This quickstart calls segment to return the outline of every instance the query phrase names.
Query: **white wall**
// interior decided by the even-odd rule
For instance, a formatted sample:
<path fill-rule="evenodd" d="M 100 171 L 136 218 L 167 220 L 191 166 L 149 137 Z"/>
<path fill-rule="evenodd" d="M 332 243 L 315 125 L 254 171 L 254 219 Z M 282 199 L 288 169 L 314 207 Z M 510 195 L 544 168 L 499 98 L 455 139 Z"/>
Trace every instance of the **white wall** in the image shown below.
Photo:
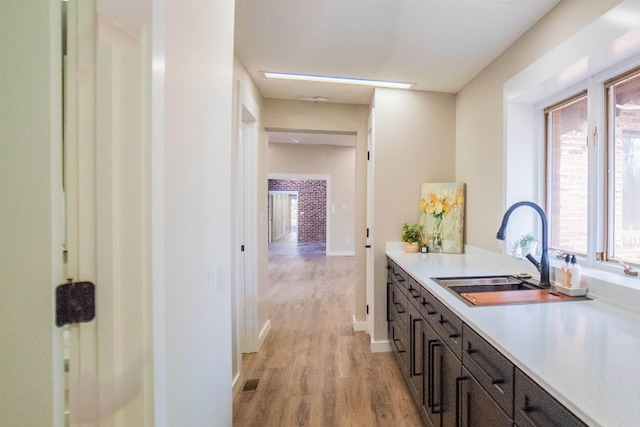
<path fill-rule="evenodd" d="M 0 382 L 3 388 L 0 404 L 0 426 L 62 426 L 63 419 L 62 348 L 60 328 L 55 327 L 54 287 L 64 281 L 62 269 L 63 240 L 62 149 L 60 14 L 60 3 L 46 0 L 35 0 L 26 2 L 1 2 L 0 7 L 0 38 L 2 42 L 0 90 L 0 181 L 0 343 Z"/>
<path fill-rule="evenodd" d="M 330 177 L 329 211 L 327 220 L 330 224 L 327 236 L 327 255 L 354 255 L 355 199 L 355 161 L 356 147 L 349 147 L 322 145 L 306 145 L 270 143 L 268 153 L 268 174 L 305 174 L 326 175 Z"/>
<path fill-rule="evenodd" d="M 506 154 L 504 145 L 505 137 L 504 84 L 518 73 L 618 3 L 619 0 L 586 1 L 580 0 L 564 0 L 488 66 L 457 94 L 456 113 L 456 181 L 467 182 L 467 211 L 466 244 L 498 252 L 498 245 L 495 236 L 506 207 L 506 176 L 503 165 Z"/>
<path fill-rule="evenodd" d="M 375 133 L 373 161 L 375 170 L 374 219 L 374 263 L 375 267 L 374 302 L 374 330 L 372 340 L 376 342 L 387 341 L 386 314 L 386 264 L 385 248 L 386 242 L 400 241 L 403 222 L 418 223 L 421 184 L 427 182 L 453 182 L 455 178 L 455 94 L 385 89 L 376 89 L 374 98 L 375 110 Z"/>
<path fill-rule="evenodd" d="M 154 338 L 163 342 L 166 359 L 157 358 L 155 363 L 162 363 L 156 385 L 156 426 L 230 426 L 232 421 L 231 291 L 230 287 L 231 171 L 234 0 L 204 2 L 199 0 L 159 1 L 155 3 L 156 8 L 164 8 L 164 32 L 155 33 L 154 42 L 164 43 L 164 127 L 158 131 L 164 136 L 162 163 L 156 166 L 165 170 L 162 186 L 163 208 L 163 278 L 159 292 L 164 293 L 164 309 L 154 317 L 164 316 L 163 329 L 156 328 Z M 162 67 L 162 53 L 156 52 L 153 65 Z M 155 97 L 162 97 L 162 88 L 156 88 Z M 157 137 L 154 144 L 162 143 Z"/>

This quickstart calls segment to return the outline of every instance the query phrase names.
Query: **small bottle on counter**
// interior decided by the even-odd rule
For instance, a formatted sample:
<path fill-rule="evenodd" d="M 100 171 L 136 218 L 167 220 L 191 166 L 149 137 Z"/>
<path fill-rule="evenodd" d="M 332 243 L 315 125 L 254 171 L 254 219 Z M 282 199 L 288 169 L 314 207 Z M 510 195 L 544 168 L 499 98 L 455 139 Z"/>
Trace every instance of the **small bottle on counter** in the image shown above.
<path fill-rule="evenodd" d="M 573 289 L 577 289 L 581 287 L 581 267 L 577 263 L 575 255 L 572 255 L 571 260 L 571 264 L 569 269 L 570 281 L 570 287 Z"/>
<path fill-rule="evenodd" d="M 568 288 L 571 286 L 571 276 L 570 267 L 571 255 L 566 253 L 565 258 L 565 262 L 561 268 L 561 286 Z"/>

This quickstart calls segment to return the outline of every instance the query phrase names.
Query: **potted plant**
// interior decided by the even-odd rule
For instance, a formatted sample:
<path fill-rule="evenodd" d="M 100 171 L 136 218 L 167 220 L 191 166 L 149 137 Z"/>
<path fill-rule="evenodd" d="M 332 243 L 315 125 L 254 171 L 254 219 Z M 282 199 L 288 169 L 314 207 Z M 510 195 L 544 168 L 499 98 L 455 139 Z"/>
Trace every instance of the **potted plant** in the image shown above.
<path fill-rule="evenodd" d="M 422 239 L 422 226 L 419 224 L 413 224 L 411 225 L 405 222 L 402 229 L 402 242 L 404 242 L 404 251 L 410 253 L 414 253 L 418 252 Z"/>
<path fill-rule="evenodd" d="M 517 240 L 514 243 L 511 250 L 512 256 L 524 258 L 529 253 L 533 250 L 535 250 L 536 240 L 532 233 L 529 233 L 522 236 Z"/>

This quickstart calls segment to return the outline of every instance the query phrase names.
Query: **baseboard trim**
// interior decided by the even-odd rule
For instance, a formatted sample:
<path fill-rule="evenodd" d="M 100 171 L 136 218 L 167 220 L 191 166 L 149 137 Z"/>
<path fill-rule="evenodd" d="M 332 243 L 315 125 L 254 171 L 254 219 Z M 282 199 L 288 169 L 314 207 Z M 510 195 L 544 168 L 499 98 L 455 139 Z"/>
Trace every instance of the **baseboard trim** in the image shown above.
<path fill-rule="evenodd" d="M 270 332 L 271 326 L 271 321 L 269 318 L 265 323 L 259 334 L 258 339 L 258 349 L 261 347 L 269 332 Z"/>
<path fill-rule="evenodd" d="M 352 320 L 353 331 L 355 332 L 362 331 L 366 331 L 367 329 L 367 322 L 365 321 L 357 321 L 355 315 L 353 315 Z"/>
<path fill-rule="evenodd" d="M 240 391 L 241 381 L 242 383 L 241 378 L 242 378 L 240 373 L 238 373 L 233 377 L 232 382 L 232 396 L 234 396 Z"/>
<path fill-rule="evenodd" d="M 326 256 L 355 256 L 355 253 L 352 251 L 327 251 L 326 254 Z"/>
<path fill-rule="evenodd" d="M 393 351 L 392 350 L 390 341 L 375 341 L 371 340 L 370 346 L 372 353 L 387 352 Z"/>

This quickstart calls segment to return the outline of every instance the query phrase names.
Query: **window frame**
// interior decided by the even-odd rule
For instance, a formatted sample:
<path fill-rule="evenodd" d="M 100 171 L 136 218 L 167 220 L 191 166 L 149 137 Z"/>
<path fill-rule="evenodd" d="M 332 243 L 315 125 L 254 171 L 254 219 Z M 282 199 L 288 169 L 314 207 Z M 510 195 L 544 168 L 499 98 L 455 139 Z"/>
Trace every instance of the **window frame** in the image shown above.
<path fill-rule="evenodd" d="M 614 225 L 610 220 L 613 216 L 613 206 L 610 200 L 613 182 L 611 175 L 613 168 L 611 150 L 613 146 L 611 142 L 615 140 L 614 131 L 609 120 L 612 105 L 608 95 L 608 87 L 635 75 L 640 75 L 640 54 L 634 60 L 618 64 L 597 74 L 591 75 L 588 79 L 535 104 L 543 127 L 540 134 L 541 160 L 541 176 L 538 181 L 542 189 L 541 199 L 547 212 L 550 212 L 551 182 L 550 170 L 552 153 L 549 144 L 550 133 L 547 112 L 563 105 L 568 105 L 586 95 L 588 112 L 588 133 L 587 137 L 589 178 L 588 186 L 587 241 L 587 253 L 574 253 L 579 257 L 586 259 L 592 265 L 613 266 L 620 261 L 636 267 L 640 266 L 640 262 L 627 260 L 623 258 L 613 257 L 610 248 Z M 562 253 L 562 249 L 549 245 L 549 253 Z"/>
<path fill-rule="evenodd" d="M 544 138 L 543 142 L 544 152 L 544 195 L 543 199 L 546 212 L 552 212 L 552 193 L 553 189 L 552 172 L 552 166 L 553 152 L 550 142 L 553 130 L 550 125 L 549 113 L 557 110 L 562 107 L 567 107 L 584 99 L 587 103 L 587 110 L 590 111 L 589 106 L 589 93 L 586 87 L 565 97 L 560 100 L 548 105 L 542 109 L 544 128 Z M 583 257 L 587 257 L 589 249 L 589 214 L 587 214 L 587 247 L 585 252 L 571 252 L 574 254 Z M 563 248 L 552 247 L 551 243 L 553 240 L 551 235 L 548 236 L 549 246 L 549 250 L 553 252 L 563 252 Z M 548 218 L 550 235 L 553 228 L 554 218 Z M 590 204 L 589 182 L 587 182 L 587 203 Z M 589 143 L 589 137 L 586 142 L 588 149 Z"/>
<path fill-rule="evenodd" d="M 610 96 L 610 91 L 612 87 L 629 79 L 635 77 L 640 77 L 640 65 L 636 65 L 625 70 L 614 74 L 602 82 L 602 86 L 604 95 L 604 111 L 606 135 L 604 143 L 605 148 L 604 159 L 604 164 L 608 171 L 605 175 L 605 183 L 604 187 L 606 191 L 604 200 L 605 210 L 603 241 L 601 260 L 612 263 L 622 262 L 634 266 L 640 266 L 640 261 L 633 261 L 614 256 L 614 252 L 612 248 L 615 244 L 614 224 L 613 219 L 615 215 L 614 211 L 615 203 L 611 198 L 614 193 L 615 180 L 613 178 L 615 171 L 615 128 L 612 124 L 611 118 L 615 116 L 615 103 L 613 97 Z"/>

